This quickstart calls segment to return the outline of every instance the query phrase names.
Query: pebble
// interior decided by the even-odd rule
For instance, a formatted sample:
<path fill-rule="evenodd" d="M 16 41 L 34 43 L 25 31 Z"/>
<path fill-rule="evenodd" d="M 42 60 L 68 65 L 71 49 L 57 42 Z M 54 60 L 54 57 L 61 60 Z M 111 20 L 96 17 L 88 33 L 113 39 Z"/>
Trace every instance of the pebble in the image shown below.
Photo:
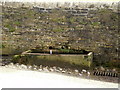
<path fill-rule="evenodd" d="M 12 68 L 15 69 L 17 67 L 13 66 Z"/>
<path fill-rule="evenodd" d="M 80 71 L 76 70 L 74 71 L 77 73 Z"/>
<path fill-rule="evenodd" d="M 22 69 L 20 65 L 19 67 L 17 68 L 21 70 Z"/>
<path fill-rule="evenodd" d="M 28 69 L 32 69 L 32 66 L 28 66 Z"/>
<path fill-rule="evenodd" d="M 21 67 L 23 69 L 27 69 L 27 66 L 22 64 Z"/>
<path fill-rule="evenodd" d="M 32 66 L 35 68 L 37 68 L 37 66 L 35 65 Z"/>
<path fill-rule="evenodd" d="M 80 74 L 79 72 L 79 76 L 82 76 L 81 72 Z"/>
<path fill-rule="evenodd" d="M 12 66 L 15 64 L 11 63 L 8 65 Z"/>
<path fill-rule="evenodd" d="M 40 71 L 42 71 L 42 69 L 37 69 Z"/>
<path fill-rule="evenodd" d="M 62 73 L 65 73 L 67 71 L 62 71 Z"/>
<path fill-rule="evenodd" d="M 90 75 L 90 72 L 87 72 L 88 75 Z"/>
<path fill-rule="evenodd" d="M 52 72 L 54 71 L 52 68 L 48 69 Z"/>
<path fill-rule="evenodd" d="M 100 70 L 105 71 L 105 70 L 101 65 Z"/>
<path fill-rule="evenodd" d="M 81 71 L 86 73 L 87 71 L 84 69 Z"/>
<path fill-rule="evenodd" d="M 41 68 L 41 70 L 43 66 L 41 64 L 39 68 Z"/>
<path fill-rule="evenodd" d="M 20 67 L 19 66 L 18 62 L 17 64 L 15 64 L 16 67 Z"/>
<path fill-rule="evenodd" d="M 68 72 L 68 74 L 71 74 L 71 72 Z"/>
<path fill-rule="evenodd" d="M 56 69 L 55 65 L 53 68 L 54 69 Z"/>
<path fill-rule="evenodd" d="M 37 70 L 36 66 L 35 68 L 34 66 L 33 70 Z"/>
<path fill-rule="evenodd" d="M 63 69 L 59 67 L 58 68 L 61 72 Z"/>
<path fill-rule="evenodd" d="M 60 72 L 57 68 L 56 71 L 56 72 Z"/>
<path fill-rule="evenodd" d="M 87 72 L 88 78 L 90 76 L 90 72 Z"/>
<path fill-rule="evenodd" d="M 44 69 L 43 67 L 43 71 L 48 72 L 50 71 L 45 67 Z"/>
<path fill-rule="evenodd" d="M 8 65 L 5 65 L 6 68 L 8 68 Z"/>

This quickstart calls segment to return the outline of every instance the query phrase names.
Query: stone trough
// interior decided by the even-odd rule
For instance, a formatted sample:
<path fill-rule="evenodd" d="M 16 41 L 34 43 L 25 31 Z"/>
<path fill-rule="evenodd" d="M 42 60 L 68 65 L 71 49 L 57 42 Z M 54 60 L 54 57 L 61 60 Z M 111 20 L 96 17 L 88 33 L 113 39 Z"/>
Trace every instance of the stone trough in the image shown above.
<path fill-rule="evenodd" d="M 29 65 L 35 65 L 33 64 L 38 65 L 53 66 L 57 66 L 66 68 L 71 67 L 69 68 L 77 67 L 78 70 L 80 66 L 81 67 L 84 67 L 89 68 L 91 66 L 93 58 L 93 52 L 90 52 L 86 54 L 74 53 L 76 54 L 72 53 L 73 54 L 67 53 L 54 53 L 54 51 L 49 50 L 49 52 L 30 52 L 28 51 L 24 52 L 20 55 L 15 55 L 14 60 L 13 58 L 13 62 L 18 63 Z"/>

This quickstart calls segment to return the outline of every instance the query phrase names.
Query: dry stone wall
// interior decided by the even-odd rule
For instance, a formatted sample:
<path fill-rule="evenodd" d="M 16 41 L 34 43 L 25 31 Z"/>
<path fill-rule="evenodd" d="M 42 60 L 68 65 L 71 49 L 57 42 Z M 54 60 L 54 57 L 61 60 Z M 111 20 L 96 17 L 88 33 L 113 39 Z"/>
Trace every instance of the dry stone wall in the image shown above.
<path fill-rule="evenodd" d="M 44 8 L 45 10 L 41 12 L 41 7 L 25 7 L 24 5 L 21 7 L 10 7 L 3 5 L 2 6 L 2 24 L 3 22 L 2 29 L 2 48 L 3 54 L 16 54 L 21 53 L 26 50 L 28 50 L 34 48 L 47 48 L 50 46 L 61 48 L 63 45 L 72 49 L 83 49 L 94 52 L 94 58 L 97 62 L 98 60 L 105 61 L 114 60 L 118 60 L 118 51 L 119 53 L 118 44 L 119 35 L 118 30 L 118 15 L 119 13 L 113 9 L 107 7 L 101 8 L 95 8 L 97 7 L 83 9 L 78 7 L 74 8 L 67 8 L 67 9 L 63 7 L 59 8 L 51 8 L 53 9 Z M 82 12 L 85 15 L 77 14 L 73 14 L 75 13 L 81 13 L 79 12 L 77 11 L 81 10 L 81 9 L 86 11 Z M 50 10 L 50 12 L 46 11 L 46 10 Z"/>

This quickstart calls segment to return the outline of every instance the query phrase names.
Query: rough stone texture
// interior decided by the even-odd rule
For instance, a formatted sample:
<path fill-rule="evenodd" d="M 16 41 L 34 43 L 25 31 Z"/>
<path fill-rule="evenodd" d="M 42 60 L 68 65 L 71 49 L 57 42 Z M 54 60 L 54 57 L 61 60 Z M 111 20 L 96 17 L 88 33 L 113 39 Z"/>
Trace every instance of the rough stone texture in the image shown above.
<path fill-rule="evenodd" d="M 119 43 L 118 42 L 119 37 L 118 28 L 118 12 L 113 9 L 105 8 L 96 9 L 98 8 L 92 8 L 88 9 L 87 15 L 83 15 L 83 16 L 80 15 L 76 16 L 72 14 L 68 11 L 64 11 L 64 8 L 59 9 L 52 9 L 51 12 L 46 12 L 36 11 L 36 9 L 31 7 L 24 7 L 26 6 L 20 7 L 7 7 L 3 5 L 2 11 L 2 20 L 3 24 L 2 29 L 3 29 L 2 36 L 3 43 L 2 44 L 2 48 L 3 54 L 17 54 L 29 49 L 36 48 L 34 47 L 41 48 L 47 48 L 50 46 L 61 48 L 63 45 L 71 48 L 72 49 L 83 49 L 91 51 L 93 51 L 95 55 L 93 60 L 101 60 L 100 65 L 102 61 L 106 62 L 110 60 L 118 60 L 118 51 L 119 53 L 118 47 Z M 93 10 L 95 11 L 93 13 L 92 9 Z"/>

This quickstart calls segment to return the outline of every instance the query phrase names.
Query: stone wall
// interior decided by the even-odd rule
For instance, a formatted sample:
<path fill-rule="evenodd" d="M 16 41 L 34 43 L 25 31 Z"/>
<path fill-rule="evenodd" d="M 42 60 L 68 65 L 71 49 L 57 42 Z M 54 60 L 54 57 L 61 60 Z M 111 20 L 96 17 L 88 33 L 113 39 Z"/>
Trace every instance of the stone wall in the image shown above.
<path fill-rule="evenodd" d="M 99 61 L 97 60 L 101 60 L 100 65 L 102 61 L 117 60 L 118 60 L 118 41 L 119 37 L 118 30 L 118 13 L 111 9 L 107 8 L 98 9 L 96 8 L 90 8 L 87 15 L 83 16 L 79 16 L 79 15 L 76 16 L 66 11 L 64 11 L 64 8 L 57 9 L 53 8 L 51 12 L 41 12 L 37 11 L 33 8 L 25 7 L 16 7 L 18 8 L 11 7 L 7 7 L 3 5 L 2 12 L 2 24 L 3 22 L 2 31 L 2 48 L 3 54 L 18 54 L 23 52 L 24 51 L 34 48 L 47 48 L 50 46 L 57 47 L 55 48 L 60 48 L 63 46 L 69 47 L 69 49 L 78 49 L 78 50 L 82 49 L 95 52 L 94 53 L 94 60 Z"/>

